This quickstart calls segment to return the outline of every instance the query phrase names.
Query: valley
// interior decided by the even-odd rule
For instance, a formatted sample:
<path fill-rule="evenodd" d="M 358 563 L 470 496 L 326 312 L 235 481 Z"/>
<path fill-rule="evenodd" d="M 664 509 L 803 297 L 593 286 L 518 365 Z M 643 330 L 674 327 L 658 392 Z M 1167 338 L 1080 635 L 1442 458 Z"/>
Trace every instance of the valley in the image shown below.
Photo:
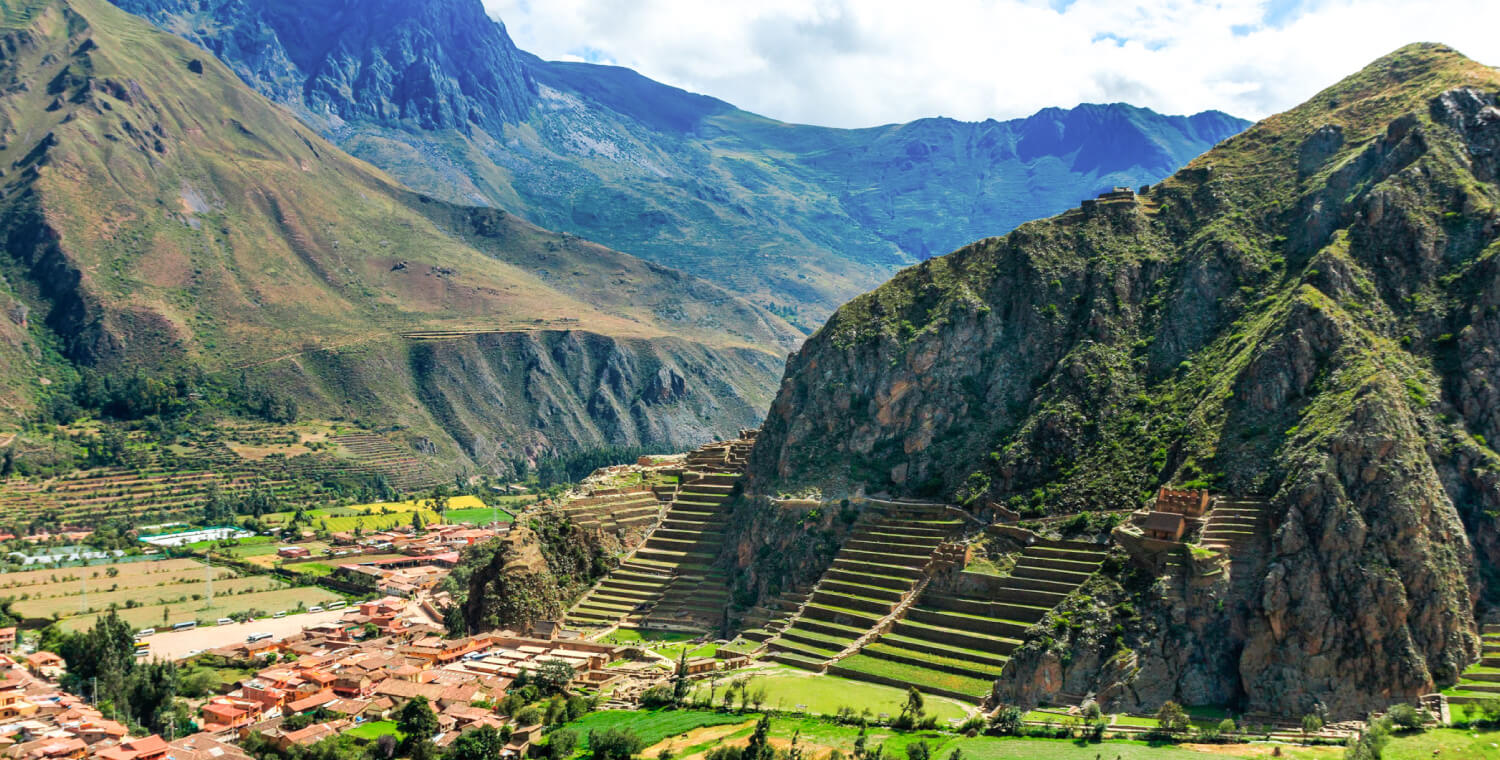
<path fill-rule="evenodd" d="M 850 130 L 783 123 L 607 65 L 540 59 L 520 49 L 478 0 L 24 0 L 0 3 L 0 538 L 0 747 L 14 760 L 632 760 L 1287 757 L 1357 760 L 1500 757 L 1500 452 L 1500 105 L 1500 71 L 1439 43 L 1407 44 L 1253 126 L 1217 111 L 1174 117 L 1123 103 L 1054 108 L 1007 122 L 936 119 Z"/>

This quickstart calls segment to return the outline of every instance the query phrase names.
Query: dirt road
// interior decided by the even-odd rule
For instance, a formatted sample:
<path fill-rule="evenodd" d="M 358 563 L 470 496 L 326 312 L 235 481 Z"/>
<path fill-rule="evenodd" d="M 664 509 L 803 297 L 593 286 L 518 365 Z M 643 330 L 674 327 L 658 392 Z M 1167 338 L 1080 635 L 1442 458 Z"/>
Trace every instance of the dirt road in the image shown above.
<path fill-rule="evenodd" d="M 262 619 L 251 622 L 216 626 L 211 625 L 180 632 L 159 632 L 145 639 L 151 644 L 151 655 L 156 658 L 176 660 L 183 659 L 196 650 L 207 650 L 245 641 L 253 633 L 272 633 L 274 638 L 279 639 L 302 631 L 304 627 L 337 620 L 348 610 L 338 610 L 315 613 L 292 614 L 280 619 Z"/>

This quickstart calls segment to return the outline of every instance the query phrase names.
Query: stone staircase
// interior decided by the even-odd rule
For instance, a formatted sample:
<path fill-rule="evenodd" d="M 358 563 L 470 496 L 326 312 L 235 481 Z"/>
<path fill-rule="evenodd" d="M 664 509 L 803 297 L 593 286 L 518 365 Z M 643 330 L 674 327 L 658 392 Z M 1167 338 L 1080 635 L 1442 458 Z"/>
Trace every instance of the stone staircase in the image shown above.
<path fill-rule="evenodd" d="M 821 671 L 832 661 L 848 653 L 853 645 L 886 622 L 906 602 L 920 582 L 939 545 L 963 528 L 962 521 L 949 515 L 942 505 L 890 504 L 869 507 L 798 613 L 767 642 L 773 659 L 792 666 Z"/>
<path fill-rule="evenodd" d="M 1471 704 L 1493 699 L 1500 700 L 1500 624 L 1491 623 L 1481 626 L 1482 641 L 1481 659 L 1475 664 L 1464 671 L 1456 685 L 1442 692 L 1449 705 Z"/>
<path fill-rule="evenodd" d="M 847 677 L 894 685 L 912 685 L 925 692 L 976 702 L 988 695 L 1013 650 L 1020 645 L 1025 632 L 1098 570 L 1107 550 L 1098 544 L 1064 541 L 1042 541 L 1026 548 L 1009 576 L 992 580 L 985 588 L 963 593 L 925 592 L 895 625 L 853 656 L 841 659 L 828 670 Z"/>

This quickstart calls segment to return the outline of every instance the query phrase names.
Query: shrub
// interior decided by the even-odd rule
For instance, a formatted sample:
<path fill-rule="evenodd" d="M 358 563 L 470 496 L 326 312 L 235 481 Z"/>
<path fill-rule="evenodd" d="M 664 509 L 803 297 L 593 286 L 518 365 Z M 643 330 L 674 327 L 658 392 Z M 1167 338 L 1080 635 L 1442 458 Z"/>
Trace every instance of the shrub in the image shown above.
<path fill-rule="evenodd" d="M 1427 718 L 1426 713 L 1409 704 L 1402 703 L 1391 707 L 1386 715 L 1397 729 L 1404 731 L 1417 731 L 1422 729 Z"/>
<path fill-rule="evenodd" d="M 1167 701 L 1161 706 L 1156 716 L 1160 730 L 1169 734 L 1178 734 L 1186 731 L 1190 725 L 1189 717 L 1180 705 L 1173 701 Z"/>

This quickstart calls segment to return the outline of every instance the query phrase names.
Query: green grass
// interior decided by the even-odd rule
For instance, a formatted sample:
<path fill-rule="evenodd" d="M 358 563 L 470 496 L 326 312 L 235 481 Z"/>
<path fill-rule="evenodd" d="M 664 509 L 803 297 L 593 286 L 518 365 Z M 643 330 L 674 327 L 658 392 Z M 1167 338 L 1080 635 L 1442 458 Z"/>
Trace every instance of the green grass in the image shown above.
<path fill-rule="evenodd" d="M 1421 733 L 1393 738 L 1385 750 L 1382 760 L 1430 760 L 1434 757 L 1447 759 L 1460 758 L 1500 758 L 1500 729 L 1476 730 L 1470 731 L 1455 729 L 1437 729 Z"/>
<path fill-rule="evenodd" d="M 566 724 L 566 728 L 577 731 L 580 739 L 579 750 L 587 749 L 588 731 L 612 728 L 628 729 L 644 740 L 648 746 L 669 737 L 678 735 L 701 727 L 739 723 L 754 718 L 748 715 L 689 710 L 668 711 L 603 711 L 591 713 L 575 721 Z"/>
<path fill-rule="evenodd" d="M 834 715 L 840 707 L 851 707 L 857 712 L 869 708 L 873 717 L 883 713 L 896 716 L 905 700 L 905 690 L 831 675 L 817 675 L 793 668 L 779 666 L 749 675 L 748 685 L 751 690 L 766 688 L 765 708 L 825 715 Z M 953 718 L 964 718 L 967 708 L 956 700 L 940 697 L 927 697 L 927 711 L 943 722 Z M 729 681 L 747 676 L 737 675 L 717 679 L 716 701 Z M 709 686 L 701 681 L 693 693 L 694 697 L 708 697 Z"/>
<path fill-rule="evenodd" d="M 282 568 L 290 572 L 311 577 L 325 577 L 333 574 L 336 568 L 332 565 L 321 562 L 285 563 Z"/>
<path fill-rule="evenodd" d="M 672 631 L 658 631 L 629 628 L 619 628 L 600 640 L 605 643 L 621 645 L 649 645 L 656 643 L 684 642 L 696 638 L 697 634 Z"/>
<path fill-rule="evenodd" d="M 684 649 L 688 650 L 687 655 L 688 659 L 700 657 L 711 657 L 715 655 L 719 648 L 717 644 L 711 642 L 698 645 L 687 643 L 672 644 L 661 647 L 652 647 L 655 651 L 675 661 Z"/>
<path fill-rule="evenodd" d="M 513 516 L 504 510 L 496 510 L 488 508 L 472 508 L 470 509 L 450 509 L 444 512 L 442 516 L 445 523 L 473 523 L 477 525 L 482 525 L 490 523 L 498 519 L 499 522 L 506 523 L 513 521 Z"/>
<path fill-rule="evenodd" d="M 346 730 L 342 733 L 355 738 L 366 741 L 373 741 L 384 735 L 391 735 L 401 740 L 405 736 L 398 730 L 396 721 L 383 720 L 367 722 Z"/>
<path fill-rule="evenodd" d="M 260 546 L 276 543 L 277 539 L 272 536 L 258 536 L 243 537 L 235 540 L 231 548 Z M 218 540 L 206 540 L 184 545 L 190 550 L 199 551 L 221 548 Z"/>
<path fill-rule="evenodd" d="M 926 686 L 980 697 L 988 693 L 993 687 L 992 681 L 936 671 L 861 654 L 857 654 L 840 661 L 840 666 L 856 671 L 910 683 L 920 688 Z"/>

